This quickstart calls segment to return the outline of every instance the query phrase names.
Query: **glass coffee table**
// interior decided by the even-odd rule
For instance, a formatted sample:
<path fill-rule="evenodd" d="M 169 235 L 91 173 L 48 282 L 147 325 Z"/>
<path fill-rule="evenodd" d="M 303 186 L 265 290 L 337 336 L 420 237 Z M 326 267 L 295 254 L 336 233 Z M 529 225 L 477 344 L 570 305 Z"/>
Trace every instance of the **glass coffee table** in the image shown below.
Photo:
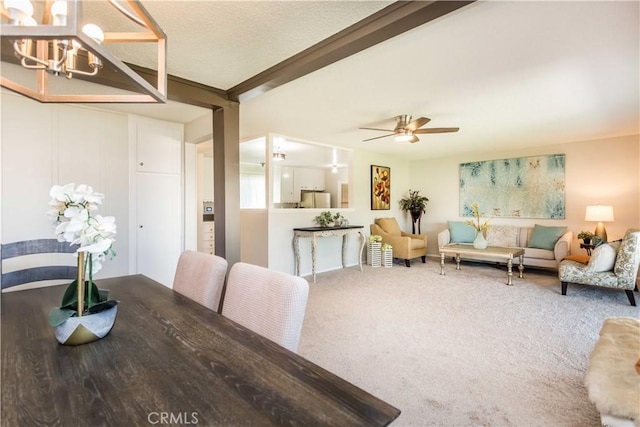
<path fill-rule="evenodd" d="M 456 270 L 460 270 L 460 255 L 481 255 L 490 258 L 503 259 L 507 261 L 507 285 L 512 286 L 512 270 L 514 257 L 519 257 L 519 263 L 518 267 L 519 273 L 519 278 L 523 278 L 524 267 L 523 262 L 524 248 L 514 247 L 489 246 L 484 249 L 475 249 L 472 245 L 462 244 L 450 244 L 440 247 L 440 257 L 441 275 L 445 275 L 444 264 L 446 254 L 455 256 L 456 264 Z"/>

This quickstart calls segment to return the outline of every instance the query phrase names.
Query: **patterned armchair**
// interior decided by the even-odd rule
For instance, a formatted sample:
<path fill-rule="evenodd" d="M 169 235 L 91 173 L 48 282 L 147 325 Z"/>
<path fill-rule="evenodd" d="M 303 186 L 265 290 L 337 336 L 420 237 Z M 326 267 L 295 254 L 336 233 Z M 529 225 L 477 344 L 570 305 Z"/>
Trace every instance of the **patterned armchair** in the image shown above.
<path fill-rule="evenodd" d="M 631 305 L 636 306 L 633 290 L 637 288 L 637 276 L 640 263 L 640 230 L 636 229 L 629 229 L 622 240 L 616 256 L 613 268 L 607 271 L 600 271 L 592 265 L 595 251 L 588 265 L 572 260 L 564 260 L 560 263 L 559 270 L 559 276 L 562 286 L 562 295 L 566 295 L 568 283 L 572 283 L 620 289 L 625 290 L 627 296 Z"/>

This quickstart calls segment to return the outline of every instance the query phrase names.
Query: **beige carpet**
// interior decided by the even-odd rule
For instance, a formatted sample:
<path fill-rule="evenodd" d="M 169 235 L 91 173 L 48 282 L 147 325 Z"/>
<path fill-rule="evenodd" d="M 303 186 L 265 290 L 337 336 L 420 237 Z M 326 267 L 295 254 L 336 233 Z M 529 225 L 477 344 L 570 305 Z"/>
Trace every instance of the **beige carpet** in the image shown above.
<path fill-rule="evenodd" d="M 525 280 L 514 275 L 514 286 L 506 287 L 506 273 L 492 265 L 466 263 L 461 271 L 455 271 L 455 264 L 447 262 L 447 276 L 439 276 L 439 263 L 430 258 L 425 265 L 415 260 L 409 269 L 397 263 L 389 269 L 365 267 L 365 272 L 352 268 L 319 274 L 316 284 L 311 283 L 309 300 L 298 353 L 399 408 L 403 412 L 392 426 L 600 426 L 598 413 L 589 401 L 583 382 L 589 356 L 605 318 L 613 316 L 640 317 L 640 308 L 630 306 L 624 292 L 569 284 L 568 296 L 561 295 L 556 274 L 533 269 L 525 270 Z"/>

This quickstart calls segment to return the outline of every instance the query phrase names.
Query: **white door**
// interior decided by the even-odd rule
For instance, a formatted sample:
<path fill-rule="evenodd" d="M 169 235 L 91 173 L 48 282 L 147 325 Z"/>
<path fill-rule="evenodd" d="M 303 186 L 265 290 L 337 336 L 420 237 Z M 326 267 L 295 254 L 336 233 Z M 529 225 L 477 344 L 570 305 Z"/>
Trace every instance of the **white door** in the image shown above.
<path fill-rule="evenodd" d="M 135 272 L 149 277 L 171 288 L 172 286 L 178 259 L 183 247 L 183 228 L 182 215 L 183 209 L 181 181 L 181 167 L 182 125 L 144 118 L 135 118 L 131 128 L 135 143 L 135 180 L 136 184 L 135 195 L 135 222 L 133 226 L 135 230 L 135 249 L 131 251 L 135 254 Z"/>
<path fill-rule="evenodd" d="M 147 276 L 167 286 L 172 286 L 178 259 L 181 251 L 180 193 L 180 179 L 178 175 L 138 173 L 137 182 L 137 246 L 136 250 L 137 262 L 137 272 Z"/>

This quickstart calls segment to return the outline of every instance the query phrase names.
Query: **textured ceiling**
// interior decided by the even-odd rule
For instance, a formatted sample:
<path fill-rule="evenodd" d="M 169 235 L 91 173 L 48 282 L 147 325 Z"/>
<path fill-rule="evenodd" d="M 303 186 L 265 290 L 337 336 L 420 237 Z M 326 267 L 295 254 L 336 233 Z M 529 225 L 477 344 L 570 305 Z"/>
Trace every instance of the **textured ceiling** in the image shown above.
<path fill-rule="evenodd" d="M 340 31 L 392 3 L 391 1 L 172 1 L 143 0 L 142 4 L 167 35 L 168 45 L 167 61 L 169 74 L 225 90 L 230 88 Z M 132 50 L 114 46 L 113 51 L 124 61 L 155 69 L 157 61 L 153 49 L 140 49 Z M 86 12 L 101 7 L 99 2 L 89 2 Z M 110 12 L 102 10 L 98 14 L 107 16 Z"/>
<path fill-rule="evenodd" d="M 640 133 L 640 2 L 606 1 L 490 1 L 477 2 L 240 104 L 240 138 L 247 139 L 271 132 L 320 143 L 418 158 L 440 157 L 457 153 L 488 152 L 516 146 L 527 147 Z M 211 1 L 175 2 L 142 0 L 168 36 L 168 70 L 172 74 L 226 90 L 384 7 L 389 2 L 297 1 L 226 2 Z M 418 144 L 396 143 L 391 137 L 365 143 L 361 140 L 381 134 L 358 127 L 393 127 L 393 116 L 400 114 L 431 117 L 430 127 L 460 126 L 459 133 L 424 135 Z M 139 113 L 186 122 L 204 113 L 200 109 L 172 104 L 165 106 L 143 106 Z M 153 68 L 142 51 L 124 51 L 119 56 L 126 61 Z"/>

